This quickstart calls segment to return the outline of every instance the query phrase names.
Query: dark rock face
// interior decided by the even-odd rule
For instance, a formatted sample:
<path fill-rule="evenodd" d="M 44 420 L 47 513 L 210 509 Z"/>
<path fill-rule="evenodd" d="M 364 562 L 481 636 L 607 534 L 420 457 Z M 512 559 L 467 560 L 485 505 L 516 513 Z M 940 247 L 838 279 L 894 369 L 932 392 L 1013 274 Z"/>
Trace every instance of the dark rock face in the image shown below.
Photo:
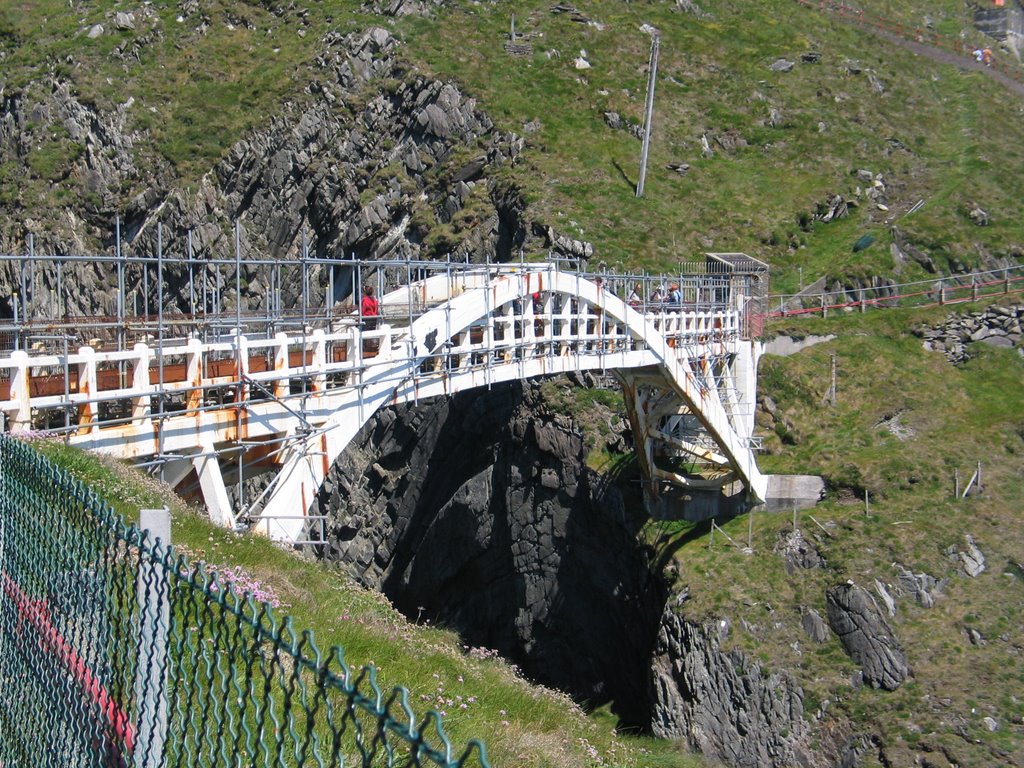
<path fill-rule="evenodd" d="M 539 395 L 531 385 L 519 383 L 381 412 L 334 467 L 319 499 L 321 511 L 331 516 L 325 558 L 337 562 L 365 585 L 383 590 L 406 615 L 455 627 L 470 645 L 493 648 L 519 664 L 527 675 L 561 688 L 595 706 L 609 702 L 626 723 L 645 727 L 648 716 L 646 670 L 664 597 L 660 579 L 652 576 L 646 552 L 634 536 L 642 521 L 628 516 L 617 489 L 603 486 L 585 466 L 582 437 L 564 417 L 547 415 L 539 406 Z"/>
<path fill-rule="evenodd" d="M 766 674 L 741 651 L 724 652 L 720 648 L 719 632 L 714 628 L 693 623 L 667 609 L 661 620 L 651 666 L 652 729 L 658 737 L 684 739 L 694 748 L 734 766 L 768 766 L 817 765 L 825 763 L 810 749 L 810 726 L 804 718 L 802 691 L 793 678 L 786 672 Z"/>
<path fill-rule="evenodd" d="M 666 607 L 666 588 L 636 534 L 644 520 L 631 516 L 616 489 L 585 468 L 582 436 L 569 419 L 547 411 L 537 385 L 522 382 L 380 412 L 336 463 L 318 499 L 321 513 L 329 515 L 328 541 L 320 553 L 366 585 L 385 592 L 406 616 L 455 627 L 469 645 L 494 649 L 519 664 L 528 676 L 558 687 L 596 707 L 608 701 L 625 724 L 648 728 L 660 737 L 685 739 L 695 748 L 735 766 L 837 765 L 851 735 L 844 724 L 830 721 L 825 745 L 812 748 L 812 723 L 804 718 L 802 690 L 788 672 L 766 673 L 741 652 L 720 649 L 722 626 L 693 624 Z M 828 629 L 818 616 L 817 641 L 827 639 Z"/>
<path fill-rule="evenodd" d="M 850 584 L 832 586 L 826 593 L 826 608 L 829 625 L 838 636 L 847 654 L 862 667 L 864 681 L 876 688 L 894 690 L 912 673 L 902 648 L 894 633 L 869 593 L 863 588 Z"/>

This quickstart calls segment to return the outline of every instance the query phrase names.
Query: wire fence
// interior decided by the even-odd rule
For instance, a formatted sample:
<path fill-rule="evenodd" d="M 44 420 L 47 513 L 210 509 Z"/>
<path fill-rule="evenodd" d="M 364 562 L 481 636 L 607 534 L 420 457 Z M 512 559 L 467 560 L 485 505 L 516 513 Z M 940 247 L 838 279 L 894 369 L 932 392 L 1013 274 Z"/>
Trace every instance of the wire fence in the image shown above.
<path fill-rule="evenodd" d="M 950 305 L 1024 293 L 1024 264 L 996 270 L 897 284 L 880 281 L 878 285 L 817 292 L 803 292 L 795 294 L 776 294 L 768 297 L 768 318 L 816 315 L 827 316 L 829 311 L 865 311 L 870 308 L 923 307 Z"/>
<path fill-rule="evenodd" d="M 137 527 L 128 527 L 96 494 L 18 440 L 0 434 L 0 702 L 0 766 L 106 767 L 149 766 L 480 766 L 490 768 L 483 743 L 474 740 L 455 758 L 438 713 L 431 711 L 418 721 L 401 686 L 385 692 L 377 683 L 374 668 L 350 669 L 339 647 L 321 653 L 310 631 L 297 632 L 288 618 L 278 620 L 270 606 L 234 589 Z"/>

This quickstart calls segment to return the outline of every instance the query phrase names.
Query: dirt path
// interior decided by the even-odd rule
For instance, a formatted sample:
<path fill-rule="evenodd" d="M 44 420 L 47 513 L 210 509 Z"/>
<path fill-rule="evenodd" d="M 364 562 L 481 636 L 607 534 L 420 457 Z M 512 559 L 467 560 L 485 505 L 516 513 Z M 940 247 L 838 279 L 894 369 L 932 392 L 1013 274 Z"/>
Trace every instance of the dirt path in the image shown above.
<path fill-rule="evenodd" d="M 1024 83 L 1013 78 L 1001 71 L 978 62 L 969 57 L 960 55 L 947 50 L 910 40 L 888 31 L 867 27 L 866 30 L 890 42 L 914 53 L 925 57 L 937 62 L 952 65 L 964 71 L 978 71 L 998 82 L 1017 95 L 1024 99 Z"/>

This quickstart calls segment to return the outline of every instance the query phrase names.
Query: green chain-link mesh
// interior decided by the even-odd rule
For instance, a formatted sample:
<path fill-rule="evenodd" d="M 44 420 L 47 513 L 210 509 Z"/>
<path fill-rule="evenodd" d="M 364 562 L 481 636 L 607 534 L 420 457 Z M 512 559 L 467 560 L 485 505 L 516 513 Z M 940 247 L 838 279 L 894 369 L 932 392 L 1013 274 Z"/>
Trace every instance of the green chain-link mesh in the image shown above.
<path fill-rule="evenodd" d="M 19 441 L 0 434 L 0 767 L 217 766 L 441 766 L 488 765 L 484 744 L 474 740 L 455 758 L 438 714 L 432 711 L 417 722 L 404 688 L 382 691 L 372 667 L 350 670 L 338 646 L 322 654 L 309 631 L 296 633 L 289 619 L 276 620 L 269 605 L 236 595 L 230 587 L 124 522 L 96 494 Z"/>

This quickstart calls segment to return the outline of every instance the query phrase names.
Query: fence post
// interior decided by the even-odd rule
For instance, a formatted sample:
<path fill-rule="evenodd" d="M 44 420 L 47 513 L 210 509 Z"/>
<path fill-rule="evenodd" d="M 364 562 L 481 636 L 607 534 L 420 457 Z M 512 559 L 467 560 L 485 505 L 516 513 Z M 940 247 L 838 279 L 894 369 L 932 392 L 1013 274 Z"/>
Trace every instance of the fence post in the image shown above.
<path fill-rule="evenodd" d="M 977 301 L 979 296 L 979 291 L 977 279 L 976 275 L 972 274 L 971 280 L 972 290 L 972 301 Z"/>
<path fill-rule="evenodd" d="M 823 293 L 820 298 L 821 298 L 821 310 L 823 319 L 827 317 L 827 311 L 825 298 L 825 294 Z"/>
<path fill-rule="evenodd" d="M 945 289 L 944 282 L 941 278 L 939 281 L 939 300 L 938 302 L 940 306 L 945 305 Z"/>
<path fill-rule="evenodd" d="M 830 356 L 830 384 L 828 396 L 829 403 L 833 407 L 835 407 L 837 403 L 837 364 L 836 355 L 834 354 Z"/>
<path fill-rule="evenodd" d="M 163 765 L 168 722 L 166 673 L 168 648 L 170 587 L 167 574 L 160 561 L 171 541 L 170 518 L 168 507 L 160 509 L 140 509 L 140 529 L 147 532 L 150 544 L 155 545 L 158 539 L 161 546 L 153 549 L 153 555 L 141 551 L 137 585 L 137 597 L 139 613 L 139 652 L 134 684 L 134 696 L 138 714 L 133 763 L 136 768 L 154 768 Z"/>

